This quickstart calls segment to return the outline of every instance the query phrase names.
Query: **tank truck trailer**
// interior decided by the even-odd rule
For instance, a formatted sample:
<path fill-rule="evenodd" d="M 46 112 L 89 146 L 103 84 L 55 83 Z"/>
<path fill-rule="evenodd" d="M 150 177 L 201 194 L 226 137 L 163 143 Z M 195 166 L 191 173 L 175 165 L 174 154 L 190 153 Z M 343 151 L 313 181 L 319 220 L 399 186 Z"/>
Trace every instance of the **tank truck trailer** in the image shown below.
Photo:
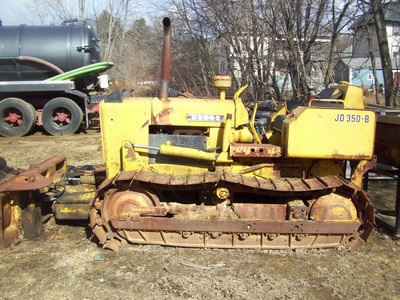
<path fill-rule="evenodd" d="M 256 105 L 250 118 L 241 98 L 246 86 L 240 87 L 232 99 L 227 99 L 226 91 L 232 84 L 229 76 L 216 76 L 214 86 L 221 92 L 218 99 L 168 97 L 168 90 L 171 54 L 171 21 L 164 17 L 164 44 L 161 75 L 160 98 L 124 98 L 118 89 L 100 103 L 100 118 L 104 164 L 103 170 L 90 170 L 79 172 L 67 172 L 65 157 L 57 156 L 17 175 L 0 185 L 2 247 L 8 246 L 19 232 L 31 235 L 41 233 L 41 211 L 44 200 L 52 199 L 55 218 L 59 220 L 89 219 L 89 226 L 104 248 L 115 250 L 128 243 L 191 247 L 284 249 L 335 247 L 344 246 L 354 249 L 363 245 L 375 225 L 374 209 L 366 193 L 361 187 L 363 175 L 375 165 L 376 159 L 374 155 L 375 111 L 365 109 L 362 89 L 344 82 L 324 92 L 324 99 L 315 99 L 289 110 L 284 102 L 276 106 L 266 118 L 264 133 L 260 134 L 255 128 Z M 345 180 L 345 167 L 348 161 L 352 167 L 350 180 Z M 73 186 L 67 183 L 80 181 Z"/>
<path fill-rule="evenodd" d="M 90 20 L 70 20 L 56 26 L 0 26 L 0 136 L 21 136 L 30 132 L 35 125 L 41 125 L 50 135 L 63 135 L 75 133 L 84 123 L 87 128 L 90 124 L 89 114 L 96 112 L 96 107 L 103 96 L 101 92 L 108 87 L 107 75 L 97 76 L 102 72 L 114 65 L 109 62 L 101 62 L 98 33 L 95 22 Z"/>

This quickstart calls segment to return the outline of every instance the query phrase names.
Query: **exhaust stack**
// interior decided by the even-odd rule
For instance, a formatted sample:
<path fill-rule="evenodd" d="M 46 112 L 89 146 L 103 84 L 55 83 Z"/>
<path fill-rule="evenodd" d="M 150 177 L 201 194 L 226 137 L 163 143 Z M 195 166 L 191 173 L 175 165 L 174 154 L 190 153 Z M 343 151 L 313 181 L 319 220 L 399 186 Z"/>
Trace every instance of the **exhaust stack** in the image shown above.
<path fill-rule="evenodd" d="M 167 17 L 163 18 L 164 34 L 163 47 L 162 60 L 161 79 L 160 100 L 164 100 L 168 99 L 168 92 L 170 77 L 171 52 L 172 36 L 171 20 Z"/>

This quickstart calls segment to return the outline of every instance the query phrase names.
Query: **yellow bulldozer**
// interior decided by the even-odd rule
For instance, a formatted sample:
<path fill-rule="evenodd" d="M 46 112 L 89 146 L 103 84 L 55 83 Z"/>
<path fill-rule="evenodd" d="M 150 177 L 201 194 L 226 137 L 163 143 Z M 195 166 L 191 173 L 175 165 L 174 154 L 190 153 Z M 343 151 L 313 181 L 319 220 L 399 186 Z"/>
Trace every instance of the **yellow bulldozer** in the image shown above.
<path fill-rule="evenodd" d="M 113 92 L 100 105 L 100 120 L 105 172 L 105 178 L 98 186 L 94 181 L 77 191 L 77 187 L 64 186 L 63 194 L 55 199 L 54 210 L 56 219 L 89 219 L 90 227 L 103 247 L 114 250 L 127 243 L 195 247 L 285 249 L 335 247 L 343 245 L 356 248 L 363 244 L 374 227 L 374 207 L 361 187 L 363 175 L 374 166 L 375 112 L 365 109 L 362 89 L 347 83 L 341 83 L 326 90 L 318 97 L 289 109 L 286 103 L 276 104 L 267 116 L 263 132 L 255 130 L 256 105 L 250 117 L 241 97 L 247 86 L 240 88 L 231 100 L 226 98 L 226 91 L 231 85 L 230 76 L 217 76 L 213 84 L 219 91 L 219 97 L 215 99 L 168 97 L 168 90 L 171 47 L 171 26 L 169 18 L 164 18 L 164 44 L 160 98 L 123 98 L 120 91 Z M 3 190 L 2 206 L 13 207 L 10 198 Z M 347 165 L 351 168 L 350 180 L 344 179 Z M 82 192 L 90 195 L 83 200 Z"/>

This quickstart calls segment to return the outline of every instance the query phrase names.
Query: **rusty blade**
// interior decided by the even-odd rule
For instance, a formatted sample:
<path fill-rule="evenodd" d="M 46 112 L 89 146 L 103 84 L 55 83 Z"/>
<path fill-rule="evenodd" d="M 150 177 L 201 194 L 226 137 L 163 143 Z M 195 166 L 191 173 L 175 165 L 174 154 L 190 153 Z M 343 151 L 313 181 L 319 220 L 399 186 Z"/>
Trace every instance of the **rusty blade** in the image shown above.
<path fill-rule="evenodd" d="M 53 177 L 57 176 L 61 178 L 65 172 L 66 168 L 66 160 L 65 156 L 55 156 L 51 158 L 46 160 L 41 163 L 32 166 L 27 170 L 15 175 L 15 176 L 0 185 L 0 192 L 21 191 L 31 190 L 35 190 L 43 188 L 51 184 Z"/>

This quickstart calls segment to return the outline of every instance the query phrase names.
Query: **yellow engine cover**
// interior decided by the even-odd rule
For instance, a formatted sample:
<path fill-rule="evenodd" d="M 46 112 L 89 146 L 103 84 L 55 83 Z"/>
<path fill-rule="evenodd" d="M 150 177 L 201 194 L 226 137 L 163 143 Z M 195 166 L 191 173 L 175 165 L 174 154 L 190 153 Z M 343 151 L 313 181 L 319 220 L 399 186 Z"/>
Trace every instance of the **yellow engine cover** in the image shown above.
<path fill-rule="evenodd" d="M 371 159 L 373 155 L 374 138 L 375 134 L 376 117 L 375 112 L 367 110 L 326 108 L 302 107 L 298 107 L 283 121 L 282 128 L 282 145 L 284 149 L 286 157 L 353 160 Z"/>
<path fill-rule="evenodd" d="M 229 136 L 225 139 L 229 142 L 234 141 L 248 142 L 252 140 L 252 135 L 242 128 L 248 123 L 248 114 L 241 100 L 234 101 L 230 100 L 210 99 L 170 98 L 163 100 L 156 98 L 126 98 L 119 102 L 100 102 L 100 116 L 103 152 L 104 161 L 106 166 L 107 178 L 112 178 L 121 171 L 131 171 L 140 165 L 149 165 L 149 153 L 148 147 L 150 143 L 151 126 L 164 128 L 173 127 L 188 130 L 201 129 L 205 131 L 205 149 L 215 149 L 223 144 L 225 124 L 230 124 Z M 179 148 L 173 146 L 161 145 L 160 150 L 176 157 L 182 157 L 192 154 L 191 149 Z M 211 152 L 196 152 L 197 158 L 209 160 L 216 159 L 216 155 Z M 134 158 L 135 164 L 125 163 L 134 159 L 125 153 L 129 147 L 135 147 L 136 144 L 138 156 Z M 159 134 L 160 138 L 164 135 L 168 141 L 168 134 Z M 186 154 L 182 155 L 184 149 Z M 227 121 L 229 116 L 231 121 Z"/>

